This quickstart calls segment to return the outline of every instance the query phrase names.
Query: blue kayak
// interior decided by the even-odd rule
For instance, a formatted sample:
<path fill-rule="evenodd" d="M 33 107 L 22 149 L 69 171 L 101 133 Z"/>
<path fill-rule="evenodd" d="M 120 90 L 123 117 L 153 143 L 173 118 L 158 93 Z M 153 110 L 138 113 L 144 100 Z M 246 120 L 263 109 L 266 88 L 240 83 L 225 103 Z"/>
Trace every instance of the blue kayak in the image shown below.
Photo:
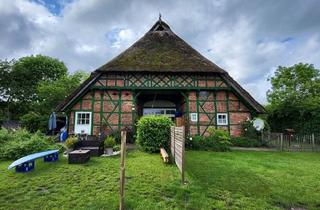
<path fill-rule="evenodd" d="M 22 164 L 28 162 L 32 161 L 38 158 L 44 157 L 49 155 L 54 154 L 59 152 L 59 150 L 48 150 L 50 151 L 41 152 L 29 155 L 28 155 L 17 160 L 12 163 L 8 168 L 9 170 Z"/>

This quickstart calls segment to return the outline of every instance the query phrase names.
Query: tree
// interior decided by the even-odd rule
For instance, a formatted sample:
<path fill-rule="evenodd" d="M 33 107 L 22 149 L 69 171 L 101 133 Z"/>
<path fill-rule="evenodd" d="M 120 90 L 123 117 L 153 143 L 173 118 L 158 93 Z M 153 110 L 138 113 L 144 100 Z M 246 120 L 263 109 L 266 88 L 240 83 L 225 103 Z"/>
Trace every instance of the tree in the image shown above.
<path fill-rule="evenodd" d="M 8 92 L 10 83 L 10 72 L 12 71 L 12 67 L 15 61 L 13 60 L 9 61 L 5 60 L 4 61 L 0 61 L 0 97 L 0 101 L 6 101 L 8 96 Z"/>
<path fill-rule="evenodd" d="M 37 88 L 37 94 L 38 98 L 37 102 L 34 103 L 35 107 L 37 107 L 37 111 L 42 114 L 48 114 L 53 111 L 55 107 L 59 104 L 70 94 L 77 88 L 78 88 L 83 81 L 88 78 L 89 74 L 83 71 L 78 71 L 73 74 L 68 75 L 64 76 L 57 80 L 53 81 L 44 81 L 40 82 Z"/>
<path fill-rule="evenodd" d="M 320 92 L 320 75 L 319 70 L 314 68 L 313 64 L 306 64 L 300 63 L 290 67 L 285 67 L 279 66 L 275 73 L 275 76 L 271 77 L 270 82 L 271 80 L 272 89 L 268 91 L 267 96 L 268 102 L 274 105 L 279 105 L 290 101 L 292 103 L 299 103 L 303 100 L 312 97 L 317 97 Z"/>
<path fill-rule="evenodd" d="M 11 82 L 10 89 L 10 96 L 17 101 L 25 102 L 29 102 L 37 99 L 36 90 L 39 83 L 43 81 L 54 81 L 59 79 L 67 74 L 67 69 L 63 62 L 62 62 L 57 59 L 46 56 L 40 55 L 30 56 L 21 58 L 14 64 L 11 72 L 10 73 Z"/>
<path fill-rule="evenodd" d="M 9 104 L 7 102 L 9 99 L 10 81 L 10 72 L 12 71 L 12 67 L 15 61 L 14 60 L 8 61 L 7 60 L 1 61 L 0 59 L 0 121 L 1 121 L 6 118 L 10 118 L 9 108 Z"/>
<path fill-rule="evenodd" d="M 48 128 L 48 121 L 50 114 L 56 107 L 60 103 L 71 93 L 77 88 L 78 88 L 83 81 L 88 78 L 88 74 L 82 71 L 78 71 L 73 74 L 68 75 L 64 76 L 57 80 L 43 81 L 38 84 L 36 92 L 37 100 L 32 102 L 32 108 L 29 109 L 27 114 L 24 114 L 20 119 L 23 127 L 27 128 L 31 133 L 39 130 L 44 133 Z"/>
<path fill-rule="evenodd" d="M 57 80 L 62 77 L 67 75 L 67 69 L 63 62 L 62 62 L 57 59 L 46 56 L 40 55 L 30 56 L 21 58 L 17 61 L 14 60 L 10 61 L 0 61 L 0 90 L 1 98 L 0 100 L 5 102 L 7 106 L 7 112 L 12 114 L 14 119 L 18 119 L 22 113 L 25 113 L 30 110 L 30 107 L 33 102 L 38 100 L 37 95 L 37 87 L 41 82 L 46 81 L 53 81 Z M 10 118 L 10 114 L 8 114 L 6 118 Z"/>
<path fill-rule="evenodd" d="M 280 131 L 285 128 L 293 128 L 298 131 L 303 131 L 316 129 L 320 124 L 320 72 L 311 64 L 298 63 L 290 67 L 285 67 L 279 66 L 274 76 L 270 78 L 272 88 L 267 93 L 267 97 L 269 104 L 267 108 L 269 115 L 268 120 L 272 128 Z"/>

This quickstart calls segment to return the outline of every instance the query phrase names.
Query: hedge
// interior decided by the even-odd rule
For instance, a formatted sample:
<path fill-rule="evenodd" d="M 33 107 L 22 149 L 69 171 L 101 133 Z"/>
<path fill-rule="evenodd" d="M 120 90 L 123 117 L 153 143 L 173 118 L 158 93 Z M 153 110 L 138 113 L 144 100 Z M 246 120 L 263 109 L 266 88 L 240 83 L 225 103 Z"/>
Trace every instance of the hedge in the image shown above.
<path fill-rule="evenodd" d="M 172 120 L 165 116 L 144 116 L 138 121 L 137 126 L 137 142 L 140 147 L 145 151 L 150 152 L 155 152 L 159 151 L 161 147 L 165 148 L 168 152 L 169 150 L 170 138 L 170 127 L 173 125 Z"/>

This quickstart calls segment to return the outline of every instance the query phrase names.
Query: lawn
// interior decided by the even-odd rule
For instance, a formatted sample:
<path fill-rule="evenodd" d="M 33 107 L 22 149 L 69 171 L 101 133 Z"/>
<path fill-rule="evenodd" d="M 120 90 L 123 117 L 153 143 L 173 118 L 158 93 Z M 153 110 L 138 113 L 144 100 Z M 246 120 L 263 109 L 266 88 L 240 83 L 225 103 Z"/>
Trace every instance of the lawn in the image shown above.
<path fill-rule="evenodd" d="M 309 209 L 320 209 L 320 156 L 316 153 L 289 153 L 267 152 L 229 152 L 223 153 L 188 151 L 186 155 L 188 185 L 180 186 L 179 173 L 175 165 L 164 165 L 161 160 L 159 154 L 150 154 L 137 151 L 128 153 L 126 161 L 126 175 L 127 179 L 126 190 L 126 209 L 287 209 L 291 207 L 303 207 Z M 92 158 L 88 164 L 80 165 L 69 165 L 64 157 L 55 163 L 42 163 L 42 160 L 37 161 L 36 169 L 30 173 L 20 174 L 5 169 L 11 163 L 7 161 L 0 162 L 0 209 L 117 209 L 119 197 L 119 157 L 109 158 L 99 157 L 101 158 Z"/>
<path fill-rule="evenodd" d="M 219 153 L 189 151 L 186 156 L 187 170 L 191 182 L 190 186 L 197 186 L 197 190 L 202 192 L 201 196 L 197 199 L 199 208 L 208 209 L 214 207 L 217 209 L 223 209 L 227 208 L 234 209 L 289 209 L 293 208 L 320 209 L 320 153 L 291 153 L 269 152 L 244 152 L 246 151 Z M 196 201 L 191 206 L 197 206 Z"/>

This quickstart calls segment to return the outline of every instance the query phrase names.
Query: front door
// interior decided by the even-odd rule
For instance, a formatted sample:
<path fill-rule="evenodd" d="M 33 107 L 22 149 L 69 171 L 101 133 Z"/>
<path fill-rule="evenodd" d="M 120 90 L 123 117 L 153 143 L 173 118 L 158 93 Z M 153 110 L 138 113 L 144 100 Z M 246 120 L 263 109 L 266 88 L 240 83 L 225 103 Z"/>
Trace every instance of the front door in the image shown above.
<path fill-rule="evenodd" d="M 75 121 L 75 134 L 91 134 L 91 114 L 93 113 L 89 112 L 76 112 Z"/>

